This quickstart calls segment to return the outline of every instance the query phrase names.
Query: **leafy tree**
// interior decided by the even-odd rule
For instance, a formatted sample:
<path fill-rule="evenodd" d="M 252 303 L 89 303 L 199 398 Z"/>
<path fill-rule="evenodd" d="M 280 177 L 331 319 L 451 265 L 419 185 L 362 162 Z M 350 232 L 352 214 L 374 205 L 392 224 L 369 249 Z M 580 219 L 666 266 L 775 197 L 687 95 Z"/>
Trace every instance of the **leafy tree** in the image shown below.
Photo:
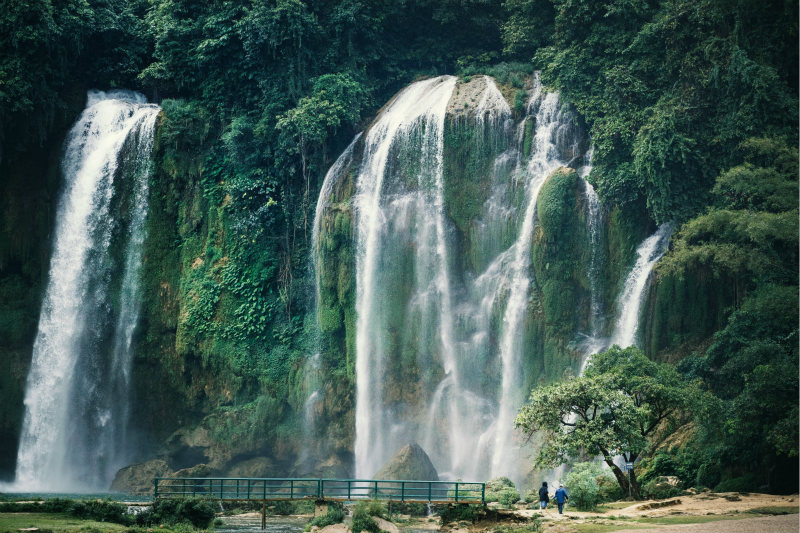
<path fill-rule="evenodd" d="M 614 463 L 614 457 L 620 455 L 627 461 L 633 462 L 649 449 L 649 438 L 660 424 L 676 416 L 689 402 L 688 385 L 671 365 L 650 361 L 638 348 L 632 347 L 624 349 L 614 346 L 604 353 L 593 356 L 584 376 L 533 390 L 528 403 L 521 408 L 514 424 L 530 437 L 537 432 L 543 433 L 545 441 L 536 460 L 537 466 L 552 467 L 568 462 L 570 458 L 580 454 L 601 455 L 625 493 L 631 492 L 634 498 L 640 498 L 640 488 L 635 473 L 631 473 L 629 484 L 627 475 Z"/>

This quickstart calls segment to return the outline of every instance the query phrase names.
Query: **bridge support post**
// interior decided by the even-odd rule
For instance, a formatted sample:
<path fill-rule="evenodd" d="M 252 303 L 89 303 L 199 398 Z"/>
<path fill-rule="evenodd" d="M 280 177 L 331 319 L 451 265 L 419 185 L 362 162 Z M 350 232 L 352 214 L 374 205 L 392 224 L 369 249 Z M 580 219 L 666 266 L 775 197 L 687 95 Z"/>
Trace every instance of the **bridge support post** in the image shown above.
<path fill-rule="evenodd" d="M 261 521 L 261 528 L 262 530 L 266 529 L 266 500 L 262 500 Z"/>
<path fill-rule="evenodd" d="M 328 509 L 328 505 L 326 501 L 322 500 L 316 500 L 314 508 L 314 517 L 322 516 L 326 514 Z"/>

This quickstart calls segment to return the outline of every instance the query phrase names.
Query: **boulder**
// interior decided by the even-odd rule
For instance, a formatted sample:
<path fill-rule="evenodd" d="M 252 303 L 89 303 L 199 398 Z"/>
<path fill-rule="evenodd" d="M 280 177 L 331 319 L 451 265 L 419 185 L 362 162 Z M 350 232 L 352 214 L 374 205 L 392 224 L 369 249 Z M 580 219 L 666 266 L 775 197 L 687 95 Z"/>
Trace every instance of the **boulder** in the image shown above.
<path fill-rule="evenodd" d="M 183 478 L 201 478 L 210 476 L 213 470 L 206 464 L 198 464 L 188 468 L 184 468 L 174 472 L 168 477 Z"/>
<path fill-rule="evenodd" d="M 275 472 L 274 462 L 269 457 L 255 457 L 247 460 L 234 463 L 228 466 L 227 471 L 227 476 L 237 478 L 264 478 L 268 477 Z"/>
<path fill-rule="evenodd" d="M 119 470 L 115 476 L 110 488 L 111 492 L 118 492 L 130 494 L 151 494 L 154 488 L 153 481 L 155 477 L 165 477 L 170 474 L 171 470 L 167 462 L 161 459 L 154 459 L 148 461 L 127 466 Z"/>
<path fill-rule="evenodd" d="M 436 470 L 425 451 L 417 443 L 410 443 L 401 448 L 386 464 L 384 464 L 374 476 L 375 479 L 394 480 L 408 480 L 437 481 L 439 478 Z"/>

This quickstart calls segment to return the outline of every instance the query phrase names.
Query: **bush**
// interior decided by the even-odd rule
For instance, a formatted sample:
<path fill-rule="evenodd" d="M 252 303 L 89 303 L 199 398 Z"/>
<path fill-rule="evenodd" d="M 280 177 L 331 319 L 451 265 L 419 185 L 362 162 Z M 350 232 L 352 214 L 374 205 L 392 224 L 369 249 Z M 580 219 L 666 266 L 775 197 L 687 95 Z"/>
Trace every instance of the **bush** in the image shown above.
<path fill-rule="evenodd" d="M 137 524 L 145 526 L 156 524 L 178 524 L 184 522 L 189 522 L 195 527 L 203 529 L 209 527 L 215 517 L 218 504 L 212 500 L 207 498 L 197 497 L 193 498 L 167 499 L 157 499 L 154 503 L 148 516 L 142 517 L 141 523 L 138 518 L 145 513 L 141 513 L 137 516 Z"/>
<path fill-rule="evenodd" d="M 403 503 L 391 501 L 387 505 L 389 514 L 405 514 L 416 517 L 423 517 L 428 515 L 428 506 L 423 503 Z"/>
<path fill-rule="evenodd" d="M 716 464 L 704 463 L 698 469 L 695 479 L 695 483 L 696 487 L 701 488 L 705 487 L 709 488 L 714 487 L 720 482 L 721 476 L 720 469 Z"/>
<path fill-rule="evenodd" d="M 714 489 L 715 492 L 751 492 L 757 490 L 761 484 L 755 475 L 752 474 L 734 478 L 723 479 Z"/>
<path fill-rule="evenodd" d="M 651 480 L 642 487 L 642 494 L 645 498 L 652 499 L 665 499 L 680 495 L 683 491 L 677 486 L 670 483 L 665 476 L 661 476 L 661 477 Z"/>
<path fill-rule="evenodd" d="M 381 530 L 372 517 L 375 516 L 381 516 L 385 509 L 381 503 L 376 501 L 360 502 L 354 507 L 351 529 L 352 533 L 359 533 L 362 531 L 367 531 L 371 533 L 377 533 Z"/>
<path fill-rule="evenodd" d="M 295 507 L 292 501 L 276 501 L 272 508 L 272 512 L 276 515 L 284 516 L 291 515 L 294 511 Z"/>
<path fill-rule="evenodd" d="M 505 489 L 498 493 L 497 501 L 504 507 L 509 507 L 516 503 L 516 502 L 520 500 L 520 496 L 518 492 L 514 489 Z"/>
<path fill-rule="evenodd" d="M 134 521 L 133 516 L 127 512 L 127 507 L 123 504 L 118 502 L 107 500 L 89 500 L 85 501 L 77 501 L 73 503 L 69 510 L 71 515 L 81 519 L 94 520 L 100 522 L 109 522 L 127 525 L 131 525 Z"/>
<path fill-rule="evenodd" d="M 343 507 L 341 505 L 334 503 L 329 503 L 326 514 L 316 517 L 307 524 L 305 530 L 309 531 L 312 527 L 316 526 L 320 528 L 335 524 L 340 523 L 344 520 L 345 514 Z"/>
<path fill-rule="evenodd" d="M 498 477 L 486 483 L 485 494 L 485 503 L 499 502 L 500 495 L 505 491 L 512 490 L 517 494 L 517 500 L 519 499 L 519 495 L 513 482 L 508 477 Z M 508 499 L 510 496 L 506 496 Z"/>
<path fill-rule="evenodd" d="M 572 471 L 567 474 L 565 478 L 565 483 L 568 488 L 569 501 L 579 510 L 585 511 L 595 509 L 600 500 L 600 492 L 597 478 L 603 474 L 597 464 L 587 462 L 576 464 Z"/>
<path fill-rule="evenodd" d="M 474 523 L 481 518 L 485 516 L 486 512 L 483 506 L 466 504 L 449 504 L 438 511 L 441 518 L 441 523 L 446 524 L 452 522 L 463 521 L 467 521 Z"/>
<path fill-rule="evenodd" d="M 597 481 L 599 492 L 598 491 L 599 502 L 611 502 L 623 499 L 626 495 L 615 478 L 611 475 L 602 472 L 596 479 Z"/>

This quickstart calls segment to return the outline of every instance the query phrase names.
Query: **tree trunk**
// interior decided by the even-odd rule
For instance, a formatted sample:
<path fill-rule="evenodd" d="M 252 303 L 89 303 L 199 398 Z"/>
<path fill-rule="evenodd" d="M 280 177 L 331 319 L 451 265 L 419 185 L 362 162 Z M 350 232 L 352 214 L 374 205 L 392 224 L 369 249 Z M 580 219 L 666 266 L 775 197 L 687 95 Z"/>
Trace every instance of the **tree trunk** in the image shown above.
<path fill-rule="evenodd" d="M 630 483 L 627 475 L 614 463 L 613 458 L 607 451 L 601 449 L 605 461 L 612 471 L 618 483 L 626 496 L 629 495 L 635 500 L 642 500 L 639 484 L 634 472 L 631 470 L 630 479 Z"/>

